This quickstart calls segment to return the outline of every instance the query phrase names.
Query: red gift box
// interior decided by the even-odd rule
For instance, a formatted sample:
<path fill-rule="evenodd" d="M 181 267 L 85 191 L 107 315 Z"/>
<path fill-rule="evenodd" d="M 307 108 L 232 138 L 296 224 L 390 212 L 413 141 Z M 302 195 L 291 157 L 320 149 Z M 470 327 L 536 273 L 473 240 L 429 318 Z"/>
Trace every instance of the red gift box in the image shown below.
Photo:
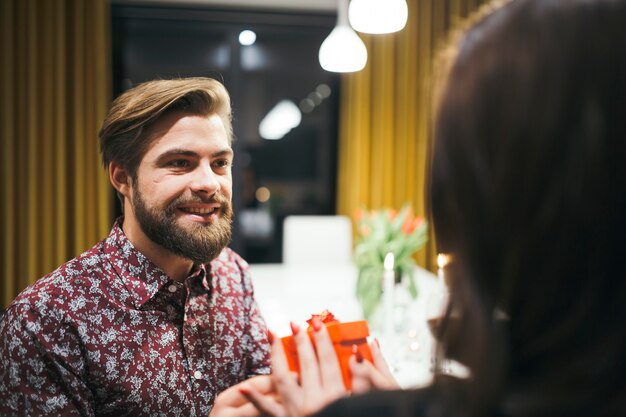
<path fill-rule="evenodd" d="M 368 325 L 365 320 L 343 323 L 338 321 L 328 312 L 326 311 L 318 316 L 326 327 L 338 358 L 345 387 L 349 390 L 351 389 L 351 378 L 348 364 L 350 356 L 354 355 L 353 346 L 359 351 L 364 359 L 372 362 L 372 358 L 370 349 L 366 339 L 369 335 Z M 296 345 L 292 336 L 289 336 L 281 338 L 290 370 L 299 373 L 299 365 Z M 312 326 L 310 325 L 307 330 L 313 344 Z M 308 320 L 309 324 L 313 320 Z"/>

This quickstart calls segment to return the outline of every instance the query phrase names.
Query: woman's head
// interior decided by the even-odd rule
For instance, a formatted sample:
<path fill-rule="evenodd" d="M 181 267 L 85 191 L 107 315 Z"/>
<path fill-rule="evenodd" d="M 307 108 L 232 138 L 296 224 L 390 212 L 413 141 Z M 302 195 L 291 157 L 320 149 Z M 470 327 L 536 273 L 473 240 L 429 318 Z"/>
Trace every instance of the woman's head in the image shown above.
<path fill-rule="evenodd" d="M 478 375 L 491 373 L 484 352 L 489 350 L 504 363 L 509 356 L 511 375 L 530 383 L 568 349 L 592 349 L 587 345 L 607 336 L 608 323 L 615 324 L 613 313 L 624 313 L 625 289 L 623 262 L 626 231 L 626 87 L 626 2 L 613 0 L 513 0 L 482 19 L 460 38 L 437 115 L 431 189 L 432 209 L 439 251 L 452 253 L 453 305 L 461 312 L 467 325 L 486 335 L 471 356 Z M 493 309 L 499 307 L 511 318 L 506 336 L 493 328 Z M 564 366 L 563 372 L 584 373 L 585 362 L 580 369 Z M 624 344 L 623 330 L 615 341 Z"/>

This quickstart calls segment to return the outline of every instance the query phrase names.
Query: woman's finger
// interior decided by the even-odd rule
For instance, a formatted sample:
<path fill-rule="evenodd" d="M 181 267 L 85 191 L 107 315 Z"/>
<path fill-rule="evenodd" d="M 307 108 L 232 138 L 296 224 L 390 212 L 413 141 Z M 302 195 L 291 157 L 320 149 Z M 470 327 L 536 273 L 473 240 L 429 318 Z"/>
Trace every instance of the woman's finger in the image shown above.
<path fill-rule="evenodd" d="M 297 409 L 302 403 L 303 394 L 302 389 L 298 383 L 298 376 L 290 370 L 285 353 L 282 342 L 276 339 L 270 331 L 269 333 L 270 349 L 272 356 L 272 380 L 274 387 L 285 407 L 289 409 Z"/>
<path fill-rule="evenodd" d="M 286 398 L 297 398 L 300 390 L 297 380 L 293 375 L 289 368 L 282 342 L 276 339 L 272 333 L 268 331 L 268 336 L 270 344 L 272 372 L 272 380 L 274 387 L 281 397 Z"/>
<path fill-rule="evenodd" d="M 373 389 L 391 389 L 388 380 L 368 361 L 359 362 L 353 357 L 350 358 L 349 363 L 350 370 L 352 377 L 352 391 L 354 394 L 358 394 L 369 391 Z"/>
<path fill-rule="evenodd" d="M 397 383 L 391 374 L 384 374 L 368 361 L 358 361 L 353 355 L 349 361 L 350 370 L 352 377 L 352 392 L 356 394 L 362 393 L 373 389 L 386 390 L 398 389 L 399 387 Z"/>
<path fill-rule="evenodd" d="M 292 323 L 291 325 L 294 340 L 297 348 L 300 371 L 300 377 L 302 389 L 317 391 L 321 388 L 321 381 L 318 360 L 307 331 Z"/>
<path fill-rule="evenodd" d="M 277 373 L 289 373 L 289 368 L 282 343 L 280 340 L 276 340 L 276 338 L 271 331 L 268 331 L 268 338 L 270 345 L 272 372 L 273 375 Z"/>
<path fill-rule="evenodd" d="M 391 389 L 400 388 L 391 372 L 390 368 L 383 356 L 377 339 L 374 339 L 374 341 L 370 343 L 370 350 L 372 355 L 373 363 L 375 367 L 385 378 L 393 388 L 389 388 Z"/>
<path fill-rule="evenodd" d="M 374 389 L 370 374 L 367 369 L 367 365 L 362 365 L 362 363 L 358 363 L 355 358 L 350 358 L 349 362 L 349 366 L 351 375 L 352 394 L 359 394 L 367 392 Z M 373 365 L 369 364 L 374 370 Z"/>
<path fill-rule="evenodd" d="M 324 391 L 329 394 L 334 394 L 338 397 L 345 393 L 345 389 L 340 366 L 337 355 L 329 335 L 327 328 L 323 325 L 318 317 L 313 317 L 312 322 L 313 334 L 320 370 L 321 383 Z"/>

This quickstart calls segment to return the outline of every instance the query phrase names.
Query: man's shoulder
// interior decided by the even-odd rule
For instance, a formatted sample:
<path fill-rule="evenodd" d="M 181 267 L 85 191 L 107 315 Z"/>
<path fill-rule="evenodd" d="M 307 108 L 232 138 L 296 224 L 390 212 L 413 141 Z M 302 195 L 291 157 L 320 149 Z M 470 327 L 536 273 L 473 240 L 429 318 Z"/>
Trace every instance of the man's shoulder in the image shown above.
<path fill-rule="evenodd" d="M 230 248 L 225 248 L 218 257 L 211 261 L 209 269 L 211 276 L 212 284 L 214 288 L 219 288 L 223 291 L 235 293 L 250 292 L 252 286 L 249 274 L 249 265 L 242 257 Z"/>
<path fill-rule="evenodd" d="M 105 266 L 103 266 L 102 241 L 76 257 L 67 261 L 51 272 L 40 278 L 21 292 L 11 304 L 43 309 L 56 308 L 74 298 L 80 299 L 86 294 L 93 291 L 91 288 L 100 284 L 105 274 Z"/>

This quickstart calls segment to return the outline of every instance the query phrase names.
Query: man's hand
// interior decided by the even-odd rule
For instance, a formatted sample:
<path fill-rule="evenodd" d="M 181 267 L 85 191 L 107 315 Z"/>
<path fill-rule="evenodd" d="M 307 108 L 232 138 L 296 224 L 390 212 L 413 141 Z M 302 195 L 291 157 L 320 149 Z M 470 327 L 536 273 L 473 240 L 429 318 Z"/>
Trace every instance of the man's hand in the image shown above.
<path fill-rule="evenodd" d="M 270 375 L 256 376 L 231 387 L 219 394 L 208 417 L 257 417 L 262 415 L 259 411 L 242 393 L 253 391 L 263 395 L 271 395 L 272 389 L 272 383 Z"/>

